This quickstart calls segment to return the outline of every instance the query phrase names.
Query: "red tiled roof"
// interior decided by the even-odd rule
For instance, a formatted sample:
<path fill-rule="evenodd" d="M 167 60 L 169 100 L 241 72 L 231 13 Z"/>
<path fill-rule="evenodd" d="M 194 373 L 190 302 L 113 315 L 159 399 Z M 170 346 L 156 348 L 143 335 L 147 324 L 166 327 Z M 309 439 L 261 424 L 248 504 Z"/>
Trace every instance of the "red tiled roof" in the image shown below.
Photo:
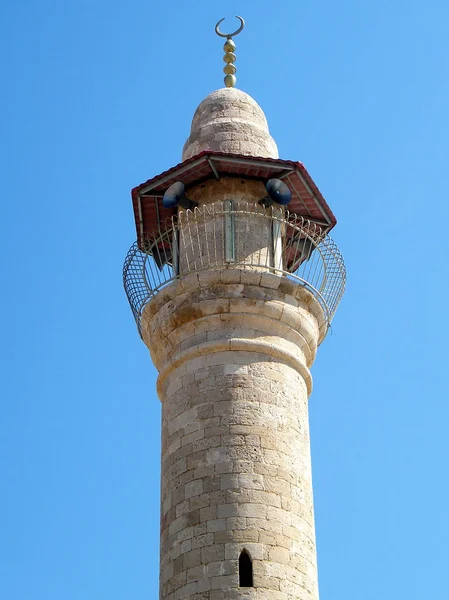
<path fill-rule="evenodd" d="M 248 177 L 265 181 L 274 177 L 282 179 L 292 192 L 292 199 L 288 207 L 289 211 L 319 223 L 324 230 L 328 231 L 336 225 L 336 219 L 311 177 L 302 163 L 277 159 L 204 151 L 143 183 L 132 190 L 133 206 L 138 240 L 144 234 L 150 234 L 164 226 L 165 220 L 175 214 L 176 209 L 165 209 L 162 204 L 162 197 L 167 188 L 176 181 L 183 181 L 188 194 L 188 188 L 205 180 L 222 176 Z"/>

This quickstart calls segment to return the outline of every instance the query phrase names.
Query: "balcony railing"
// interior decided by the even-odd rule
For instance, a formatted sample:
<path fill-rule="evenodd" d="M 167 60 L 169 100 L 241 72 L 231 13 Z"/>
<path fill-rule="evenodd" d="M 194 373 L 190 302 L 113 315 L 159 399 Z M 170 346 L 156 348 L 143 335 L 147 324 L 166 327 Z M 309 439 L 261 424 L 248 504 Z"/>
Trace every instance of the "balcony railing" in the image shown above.
<path fill-rule="evenodd" d="M 140 332 L 140 319 L 146 304 L 160 289 L 172 281 L 189 273 L 222 268 L 243 268 L 273 273 L 288 278 L 309 290 L 315 297 L 322 307 L 329 327 L 344 291 L 346 274 L 343 258 L 335 243 L 314 223 L 280 208 L 266 208 L 254 203 L 227 201 L 202 206 L 193 210 L 183 211 L 167 222 L 166 228 L 144 238 L 130 248 L 125 261 L 123 271 L 124 287 Z"/>

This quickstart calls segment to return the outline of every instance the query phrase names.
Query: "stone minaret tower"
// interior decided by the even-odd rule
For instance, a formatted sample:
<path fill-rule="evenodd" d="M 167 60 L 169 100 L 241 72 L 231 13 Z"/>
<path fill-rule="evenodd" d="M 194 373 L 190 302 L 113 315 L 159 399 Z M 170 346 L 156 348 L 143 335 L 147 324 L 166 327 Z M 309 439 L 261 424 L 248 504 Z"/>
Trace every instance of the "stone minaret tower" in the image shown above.
<path fill-rule="evenodd" d="M 140 333 L 159 372 L 157 389 L 162 405 L 161 530 L 160 600 L 318 600 L 318 594 L 308 412 L 308 399 L 312 386 L 310 368 L 344 290 L 345 274 L 342 257 L 328 235 L 336 220 L 302 163 L 281 160 L 261 109 L 251 97 L 231 86 L 213 92 L 202 101 L 194 114 L 190 136 L 184 147 L 182 163 L 137 187 L 132 193 L 138 240 L 127 256 L 124 269 L 125 286 Z"/>

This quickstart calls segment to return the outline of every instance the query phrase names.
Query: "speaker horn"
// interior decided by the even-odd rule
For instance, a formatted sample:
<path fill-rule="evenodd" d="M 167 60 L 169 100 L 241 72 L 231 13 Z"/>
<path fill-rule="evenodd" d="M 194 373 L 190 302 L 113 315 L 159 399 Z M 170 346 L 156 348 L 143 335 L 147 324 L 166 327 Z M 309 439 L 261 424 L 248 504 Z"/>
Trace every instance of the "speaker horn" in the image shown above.
<path fill-rule="evenodd" d="M 179 181 L 174 183 L 168 188 L 164 194 L 163 199 L 163 206 L 166 208 L 174 208 L 179 205 L 183 208 L 192 210 L 193 208 L 198 206 L 198 203 L 188 198 L 185 193 L 185 185 Z"/>
<path fill-rule="evenodd" d="M 267 196 L 260 200 L 258 203 L 266 207 L 270 206 L 274 203 L 284 206 L 289 204 L 292 198 L 292 194 L 290 190 L 286 184 L 282 181 L 278 179 L 273 178 L 268 180 L 265 186 L 267 192 Z"/>

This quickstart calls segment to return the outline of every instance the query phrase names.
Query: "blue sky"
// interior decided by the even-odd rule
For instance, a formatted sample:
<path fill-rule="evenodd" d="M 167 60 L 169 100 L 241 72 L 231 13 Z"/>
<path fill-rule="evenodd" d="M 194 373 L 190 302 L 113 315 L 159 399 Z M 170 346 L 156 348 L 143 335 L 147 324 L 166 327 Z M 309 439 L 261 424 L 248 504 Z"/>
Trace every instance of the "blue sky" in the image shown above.
<path fill-rule="evenodd" d="M 159 435 L 160 404 L 155 394 L 155 370 L 136 330 L 121 285 L 121 266 L 135 236 L 129 189 L 178 162 L 196 105 L 222 82 L 222 43 L 212 31 L 217 20 L 241 13 L 248 25 L 237 41 L 238 86 L 256 98 L 265 112 L 283 158 L 303 161 L 340 221 L 333 234 L 346 259 L 349 275 L 347 292 L 313 368 L 314 390 L 311 399 L 312 448 L 321 600 L 418 600 L 449 597 L 447 570 L 449 530 L 447 347 L 447 185 L 449 138 L 449 7 L 443 0 L 320 1 L 191 2 L 4 0 L 0 8 L 3 92 L 1 96 L 2 232 L 2 294 L 3 324 L 0 447 L 1 494 L 0 597 L 10 600 L 115 600 L 156 598 L 158 573 Z"/>

